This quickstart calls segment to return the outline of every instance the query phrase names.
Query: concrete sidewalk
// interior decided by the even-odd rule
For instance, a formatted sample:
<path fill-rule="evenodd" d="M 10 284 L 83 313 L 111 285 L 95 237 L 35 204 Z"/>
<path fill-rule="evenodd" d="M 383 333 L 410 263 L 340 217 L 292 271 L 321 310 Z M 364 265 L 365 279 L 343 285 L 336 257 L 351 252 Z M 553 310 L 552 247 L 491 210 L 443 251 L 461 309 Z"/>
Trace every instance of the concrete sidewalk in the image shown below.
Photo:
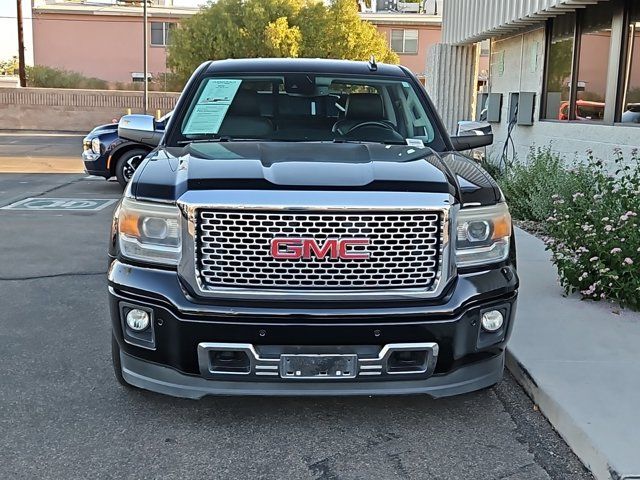
<path fill-rule="evenodd" d="M 521 285 L 517 318 L 509 348 L 507 363 L 508 367 L 537 403 L 544 414 L 573 450 L 598 479 L 640 479 L 640 314 L 620 309 L 608 304 L 582 301 L 576 296 L 564 298 L 557 282 L 557 274 L 542 241 L 520 230 L 517 234 L 519 270 Z"/>

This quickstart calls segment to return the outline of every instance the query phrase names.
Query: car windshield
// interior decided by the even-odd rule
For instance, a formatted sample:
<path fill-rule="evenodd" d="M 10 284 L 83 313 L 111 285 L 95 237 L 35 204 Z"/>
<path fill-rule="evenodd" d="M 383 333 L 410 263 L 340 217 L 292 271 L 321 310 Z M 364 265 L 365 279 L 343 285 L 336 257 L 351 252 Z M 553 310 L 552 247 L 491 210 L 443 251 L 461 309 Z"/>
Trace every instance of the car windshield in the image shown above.
<path fill-rule="evenodd" d="M 175 143 L 182 144 L 198 141 L 262 140 L 267 141 L 346 141 L 397 144 L 425 145 L 438 149 L 442 141 L 415 87 L 410 82 L 400 78 L 376 76 L 335 76 L 292 73 L 280 75 L 256 76 L 231 75 L 206 77 L 202 80 L 186 112 L 177 123 L 178 134 Z"/>

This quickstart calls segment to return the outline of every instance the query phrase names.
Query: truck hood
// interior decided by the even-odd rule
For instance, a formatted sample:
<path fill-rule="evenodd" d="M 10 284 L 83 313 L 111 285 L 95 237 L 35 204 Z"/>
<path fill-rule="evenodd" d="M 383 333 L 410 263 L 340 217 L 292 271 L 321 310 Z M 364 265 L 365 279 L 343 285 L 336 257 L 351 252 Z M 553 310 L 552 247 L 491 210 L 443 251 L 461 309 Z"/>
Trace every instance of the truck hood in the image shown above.
<path fill-rule="evenodd" d="M 441 156 L 428 148 L 394 145 L 350 143 L 288 142 L 223 142 L 193 143 L 183 148 L 161 148 L 154 152 L 137 171 L 133 180 L 131 193 L 139 199 L 175 201 L 187 190 L 350 190 L 399 191 L 449 193 L 459 201 L 486 204 L 495 203 L 499 195 L 489 176 L 470 159 L 452 154 Z"/>

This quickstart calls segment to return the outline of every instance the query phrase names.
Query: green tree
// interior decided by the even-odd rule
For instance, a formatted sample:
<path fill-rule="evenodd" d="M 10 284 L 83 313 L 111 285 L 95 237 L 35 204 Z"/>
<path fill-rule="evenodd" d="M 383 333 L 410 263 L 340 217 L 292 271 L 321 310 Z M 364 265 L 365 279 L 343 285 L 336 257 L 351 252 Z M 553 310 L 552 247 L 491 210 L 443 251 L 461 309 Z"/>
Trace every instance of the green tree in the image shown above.
<path fill-rule="evenodd" d="M 18 57 L 14 56 L 8 60 L 0 61 L 0 75 L 18 75 Z"/>
<path fill-rule="evenodd" d="M 336 58 L 340 59 L 367 60 L 372 54 L 380 62 L 397 63 L 399 58 L 389 47 L 387 39 L 370 23 L 359 19 L 356 1 L 350 0 L 333 0 L 328 6 L 318 0 L 220 0 L 202 9 L 199 13 L 186 20 L 173 32 L 169 49 L 168 66 L 184 81 L 202 61 L 230 58 L 287 57 Z"/>

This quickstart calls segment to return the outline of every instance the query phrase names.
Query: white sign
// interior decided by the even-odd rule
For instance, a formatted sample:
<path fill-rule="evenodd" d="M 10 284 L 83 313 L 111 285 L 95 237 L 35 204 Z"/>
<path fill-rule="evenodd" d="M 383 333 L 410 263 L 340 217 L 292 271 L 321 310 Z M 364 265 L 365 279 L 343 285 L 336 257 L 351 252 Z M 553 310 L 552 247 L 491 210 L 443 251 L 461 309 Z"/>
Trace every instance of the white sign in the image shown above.
<path fill-rule="evenodd" d="M 0 208 L 4 210 L 59 211 L 96 211 L 101 210 L 117 201 L 114 199 L 96 199 L 74 198 L 51 198 L 38 197 L 34 198 L 28 198 Z"/>
<path fill-rule="evenodd" d="M 188 119 L 187 123 L 182 133 L 185 134 L 214 134 L 218 133 L 219 129 L 234 98 L 242 81 L 237 79 L 209 79 L 198 99 L 196 104 Z"/>

